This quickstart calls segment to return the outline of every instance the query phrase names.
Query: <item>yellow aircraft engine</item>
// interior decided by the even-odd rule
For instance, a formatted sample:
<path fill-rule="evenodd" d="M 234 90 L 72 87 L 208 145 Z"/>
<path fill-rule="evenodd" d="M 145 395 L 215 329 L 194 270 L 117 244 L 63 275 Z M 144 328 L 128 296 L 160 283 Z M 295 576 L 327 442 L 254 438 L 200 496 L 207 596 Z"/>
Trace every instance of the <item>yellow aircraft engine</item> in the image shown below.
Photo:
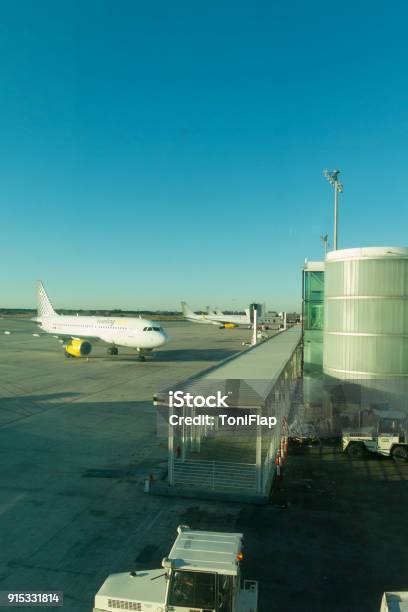
<path fill-rule="evenodd" d="M 77 339 L 72 339 L 64 345 L 65 347 L 65 355 L 68 357 L 81 357 L 89 355 L 92 349 L 91 343 L 85 340 Z"/>
<path fill-rule="evenodd" d="M 233 323 L 225 323 L 223 326 L 224 328 L 229 329 L 235 328 L 239 326 L 238 325 Z"/>

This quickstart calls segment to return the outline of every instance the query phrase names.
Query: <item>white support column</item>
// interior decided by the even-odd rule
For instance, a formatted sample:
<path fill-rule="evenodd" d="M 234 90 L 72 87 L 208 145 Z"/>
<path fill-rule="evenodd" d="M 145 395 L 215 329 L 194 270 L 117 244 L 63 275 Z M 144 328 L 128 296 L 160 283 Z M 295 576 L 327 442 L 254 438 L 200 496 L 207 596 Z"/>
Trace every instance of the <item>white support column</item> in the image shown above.
<path fill-rule="evenodd" d="M 184 462 L 186 458 L 186 424 L 185 426 L 186 409 L 184 405 L 183 404 L 182 410 L 182 414 L 183 420 L 182 425 L 181 446 L 181 460 Z"/>
<path fill-rule="evenodd" d="M 174 486 L 174 428 L 171 422 L 170 417 L 174 414 L 173 407 L 169 407 L 169 421 L 168 444 L 168 481 L 170 486 Z"/>
<path fill-rule="evenodd" d="M 262 474 L 262 427 L 258 422 L 257 426 L 256 437 L 256 489 L 257 493 L 262 493 L 262 485 L 263 481 Z M 260 407 L 258 413 L 261 417 L 261 409 Z"/>
<path fill-rule="evenodd" d="M 252 341 L 251 343 L 253 346 L 257 344 L 257 311 L 256 306 L 253 311 L 253 330 Z"/>

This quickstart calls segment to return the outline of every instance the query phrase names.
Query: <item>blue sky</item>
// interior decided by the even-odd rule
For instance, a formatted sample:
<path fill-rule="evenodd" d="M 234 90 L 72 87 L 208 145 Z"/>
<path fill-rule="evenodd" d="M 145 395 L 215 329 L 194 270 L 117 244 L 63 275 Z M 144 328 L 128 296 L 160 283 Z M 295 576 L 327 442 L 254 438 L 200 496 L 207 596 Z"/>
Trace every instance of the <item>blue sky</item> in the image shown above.
<path fill-rule="evenodd" d="M 208 305 L 239 308 L 254 300 L 265 301 L 272 309 L 300 308 L 300 271 L 304 258 L 321 259 L 320 233 L 332 232 L 332 193 L 321 172 L 340 167 L 345 188 L 340 211 L 339 246 L 407 245 L 408 42 L 406 34 L 407 2 L 225 2 L 113 2 L 3 2 L 0 11 L 0 176 L 1 218 L 0 235 L 2 306 L 34 306 L 34 280 L 42 278 L 56 306 L 76 307 L 177 308 L 182 298 L 196 308 Z"/>

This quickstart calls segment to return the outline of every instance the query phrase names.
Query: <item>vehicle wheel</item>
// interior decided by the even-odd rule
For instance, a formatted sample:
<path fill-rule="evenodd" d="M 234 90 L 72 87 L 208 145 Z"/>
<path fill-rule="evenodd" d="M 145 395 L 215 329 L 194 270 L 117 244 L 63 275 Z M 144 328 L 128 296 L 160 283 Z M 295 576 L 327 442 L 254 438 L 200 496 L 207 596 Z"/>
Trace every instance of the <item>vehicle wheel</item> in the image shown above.
<path fill-rule="evenodd" d="M 107 350 L 107 354 L 109 355 L 113 355 L 114 353 L 114 347 L 109 347 Z"/>
<path fill-rule="evenodd" d="M 119 348 L 115 347 L 113 349 L 114 352 L 113 353 L 114 355 L 118 355 L 118 349 Z"/>
<path fill-rule="evenodd" d="M 400 446 L 396 446 L 392 451 L 392 457 L 395 461 L 400 462 L 408 461 L 408 450 L 406 447 Z"/>
<path fill-rule="evenodd" d="M 140 355 L 139 357 L 139 361 L 144 362 L 146 361 L 146 357 L 144 355 Z"/>
<path fill-rule="evenodd" d="M 351 459 L 359 459 L 363 458 L 366 454 L 366 449 L 364 445 L 360 443 L 350 443 L 347 447 L 346 451 L 348 455 Z"/>

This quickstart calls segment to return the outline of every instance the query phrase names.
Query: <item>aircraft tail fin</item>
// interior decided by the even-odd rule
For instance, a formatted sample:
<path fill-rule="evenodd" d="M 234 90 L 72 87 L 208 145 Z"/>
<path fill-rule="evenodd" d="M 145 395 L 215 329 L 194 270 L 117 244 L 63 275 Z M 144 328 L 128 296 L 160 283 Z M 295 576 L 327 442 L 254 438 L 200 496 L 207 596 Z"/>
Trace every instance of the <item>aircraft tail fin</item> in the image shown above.
<path fill-rule="evenodd" d="M 44 316 L 53 316 L 57 315 L 41 281 L 37 281 L 37 307 L 38 317 L 40 318 Z"/>
<path fill-rule="evenodd" d="M 191 316 L 195 317 L 196 316 L 192 310 L 190 308 L 186 302 L 182 301 L 181 303 L 183 315 L 186 317 L 191 317 Z"/>

